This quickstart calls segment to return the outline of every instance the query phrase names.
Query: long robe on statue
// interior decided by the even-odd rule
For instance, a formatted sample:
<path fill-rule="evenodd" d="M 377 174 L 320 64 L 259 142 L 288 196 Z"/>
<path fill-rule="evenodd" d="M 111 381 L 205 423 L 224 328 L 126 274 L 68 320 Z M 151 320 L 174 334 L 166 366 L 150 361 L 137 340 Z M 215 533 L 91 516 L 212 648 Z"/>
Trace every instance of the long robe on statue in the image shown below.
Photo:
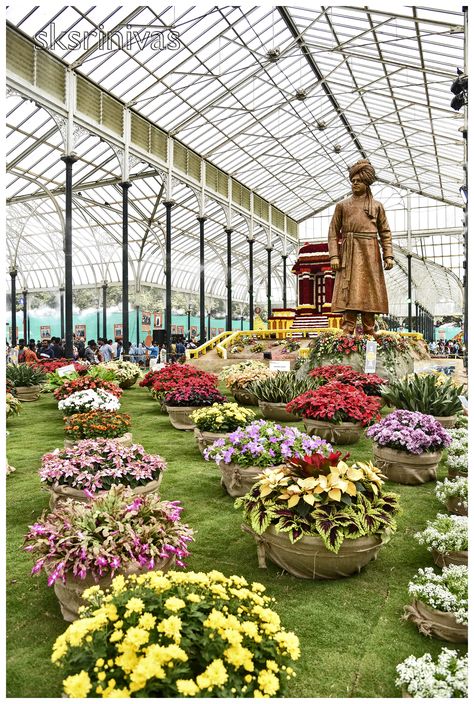
<path fill-rule="evenodd" d="M 379 313 L 388 313 L 388 301 L 380 249 L 384 258 L 393 256 L 392 237 L 384 209 L 381 203 L 371 198 L 369 218 L 366 198 L 353 196 L 337 203 L 328 233 L 329 257 L 340 257 L 341 268 L 336 274 L 331 310 L 337 312 L 348 310 Z"/>

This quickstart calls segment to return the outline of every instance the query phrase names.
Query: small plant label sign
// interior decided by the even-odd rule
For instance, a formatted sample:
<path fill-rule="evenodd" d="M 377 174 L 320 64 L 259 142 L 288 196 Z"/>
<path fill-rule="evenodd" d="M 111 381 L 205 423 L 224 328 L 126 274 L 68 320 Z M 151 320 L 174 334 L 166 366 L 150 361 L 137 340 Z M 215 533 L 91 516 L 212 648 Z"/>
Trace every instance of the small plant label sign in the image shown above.
<path fill-rule="evenodd" d="M 364 369 L 365 373 L 375 373 L 376 369 L 377 345 L 376 341 L 367 341 L 366 346 L 365 365 Z"/>

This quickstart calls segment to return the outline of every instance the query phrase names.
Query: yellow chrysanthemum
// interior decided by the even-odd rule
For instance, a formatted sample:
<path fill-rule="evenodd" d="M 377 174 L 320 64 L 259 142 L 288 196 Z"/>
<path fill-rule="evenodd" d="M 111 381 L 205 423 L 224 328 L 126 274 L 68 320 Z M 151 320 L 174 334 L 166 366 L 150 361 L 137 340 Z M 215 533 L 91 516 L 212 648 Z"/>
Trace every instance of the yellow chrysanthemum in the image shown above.
<path fill-rule="evenodd" d="M 148 630 L 152 630 L 156 623 L 156 617 L 149 612 L 145 612 L 140 616 L 138 624 L 139 627 Z"/>
<path fill-rule="evenodd" d="M 236 669 L 242 667 L 248 672 L 254 672 L 253 656 L 250 650 L 241 646 L 238 643 L 237 645 L 233 645 L 224 651 L 224 655 L 227 661 Z"/>
<path fill-rule="evenodd" d="M 181 640 L 181 636 L 180 629 L 181 631 L 182 622 L 180 618 L 176 616 L 171 616 L 166 619 L 162 620 L 157 627 L 158 631 L 163 633 L 167 636 L 173 639 L 178 645 Z"/>
<path fill-rule="evenodd" d="M 200 689 L 206 689 L 210 690 L 217 686 L 222 686 L 228 679 L 227 671 L 221 659 L 216 659 L 210 664 L 202 674 L 197 676 L 196 681 Z"/>
<path fill-rule="evenodd" d="M 138 627 L 130 627 L 127 631 L 124 638 L 122 646 L 124 647 L 131 646 L 137 649 L 149 641 L 149 633 L 146 629 Z"/>
<path fill-rule="evenodd" d="M 295 660 L 299 658 L 300 656 L 299 639 L 294 633 L 290 632 L 285 632 L 281 631 L 275 635 L 275 639 L 279 646 L 281 651 L 289 654 L 291 658 Z"/>
<path fill-rule="evenodd" d="M 144 603 L 142 599 L 136 597 L 132 597 L 127 601 L 126 608 L 125 617 L 129 616 L 133 613 L 141 613 L 145 607 Z"/>
<path fill-rule="evenodd" d="M 108 693 L 103 695 L 103 698 L 130 698 L 130 694 L 131 694 L 130 690 L 129 690 L 125 688 L 121 689 L 113 689 L 108 692 Z"/>
<path fill-rule="evenodd" d="M 274 674 L 268 670 L 262 670 L 258 676 L 258 683 L 263 693 L 269 696 L 273 696 L 279 691 L 280 685 L 278 678 Z"/>
<path fill-rule="evenodd" d="M 81 672 L 75 675 L 68 676 L 63 682 L 63 690 L 66 695 L 71 698 L 86 698 L 92 686 L 88 673 L 82 669 Z"/>
<path fill-rule="evenodd" d="M 176 686 L 178 691 L 181 695 L 186 696 L 192 697 L 196 695 L 199 691 L 199 687 L 197 685 L 194 681 L 189 679 L 185 680 L 181 679 L 176 681 Z"/>
<path fill-rule="evenodd" d="M 172 596 L 165 600 L 164 606 L 168 611 L 176 612 L 186 607 L 185 601 L 177 597 Z"/>
<path fill-rule="evenodd" d="M 199 603 L 202 601 L 202 597 L 195 593 L 191 593 L 186 596 L 187 600 L 193 603 Z"/>

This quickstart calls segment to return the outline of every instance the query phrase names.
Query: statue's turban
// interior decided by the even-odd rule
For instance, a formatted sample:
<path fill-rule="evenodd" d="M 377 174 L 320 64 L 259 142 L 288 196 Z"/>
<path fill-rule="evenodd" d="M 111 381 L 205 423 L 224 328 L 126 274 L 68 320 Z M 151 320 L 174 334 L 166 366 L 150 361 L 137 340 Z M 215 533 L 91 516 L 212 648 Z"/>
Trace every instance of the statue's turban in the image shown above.
<path fill-rule="evenodd" d="M 376 180 L 376 176 L 374 168 L 369 161 L 364 159 L 357 161 L 354 165 L 349 168 L 349 177 L 351 180 L 357 174 L 361 180 L 365 185 L 370 186 Z"/>

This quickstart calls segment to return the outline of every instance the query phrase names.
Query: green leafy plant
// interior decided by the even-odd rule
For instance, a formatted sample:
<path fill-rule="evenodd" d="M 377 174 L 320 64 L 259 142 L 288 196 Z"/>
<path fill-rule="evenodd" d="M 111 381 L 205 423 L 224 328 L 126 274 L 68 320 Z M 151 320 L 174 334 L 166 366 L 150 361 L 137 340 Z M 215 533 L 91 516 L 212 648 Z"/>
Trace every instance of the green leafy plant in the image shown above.
<path fill-rule="evenodd" d="M 466 386 L 454 384 L 450 378 L 441 379 L 435 375 L 426 375 L 412 374 L 403 379 L 395 381 L 382 389 L 382 398 L 388 406 L 411 411 L 416 411 L 426 414 L 441 417 L 454 415 L 463 408 L 459 396 L 463 394 Z"/>
<path fill-rule="evenodd" d="M 7 393 L 5 397 L 6 405 L 6 414 L 7 418 L 11 416 L 19 414 L 22 405 L 20 401 L 14 396 L 10 393 Z"/>
<path fill-rule="evenodd" d="M 255 394 L 259 401 L 274 403 L 287 403 L 301 394 L 311 389 L 315 389 L 320 385 L 320 381 L 308 376 L 300 378 L 293 370 L 288 372 L 279 372 L 274 376 L 256 381 L 249 386 L 248 390 Z"/>
<path fill-rule="evenodd" d="M 16 387 L 29 387 L 41 384 L 45 381 L 45 373 L 40 369 L 27 364 L 20 364 L 16 365 L 12 364 L 8 364 L 6 368 L 6 378 Z"/>

